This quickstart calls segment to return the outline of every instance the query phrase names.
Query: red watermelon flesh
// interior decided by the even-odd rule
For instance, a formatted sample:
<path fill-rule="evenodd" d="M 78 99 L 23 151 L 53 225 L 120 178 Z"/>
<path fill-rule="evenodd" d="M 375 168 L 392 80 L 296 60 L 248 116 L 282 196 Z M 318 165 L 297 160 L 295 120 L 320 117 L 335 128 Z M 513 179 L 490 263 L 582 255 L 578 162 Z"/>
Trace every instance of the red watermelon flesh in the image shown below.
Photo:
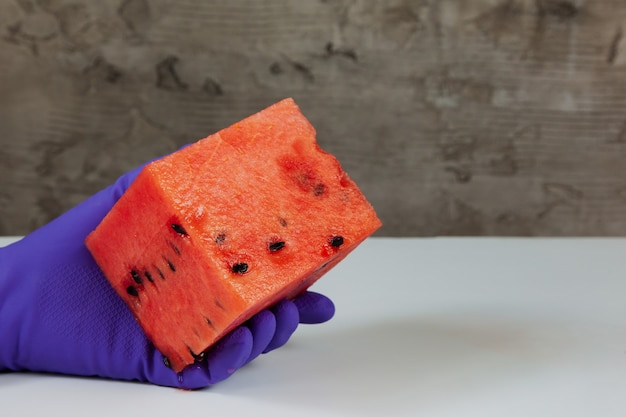
<path fill-rule="evenodd" d="M 237 123 L 168 156 L 147 165 L 114 207 L 86 240 L 87 246 L 112 286 L 125 301 L 155 347 L 167 357 L 172 368 L 178 372 L 202 356 L 203 352 L 221 337 L 256 313 L 286 298 L 291 298 L 304 291 L 381 225 L 372 207 L 335 158 L 316 145 L 315 130 L 292 99 L 285 99 Z"/>

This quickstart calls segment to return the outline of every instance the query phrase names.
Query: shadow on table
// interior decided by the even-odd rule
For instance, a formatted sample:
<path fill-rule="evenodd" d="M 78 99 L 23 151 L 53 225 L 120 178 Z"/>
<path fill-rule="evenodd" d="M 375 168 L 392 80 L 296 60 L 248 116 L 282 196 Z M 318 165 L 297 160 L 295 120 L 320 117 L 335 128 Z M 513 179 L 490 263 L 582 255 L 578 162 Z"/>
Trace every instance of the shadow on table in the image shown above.
<path fill-rule="evenodd" d="M 342 410 L 360 415 L 395 415 L 403 410 L 423 410 L 436 404 L 446 403 L 478 391 L 484 392 L 508 379 L 515 380 L 540 369 L 560 355 L 559 346 L 568 341 L 554 332 L 554 328 L 535 329 L 523 324 L 486 317 L 459 316 L 421 317 L 391 322 L 372 323 L 368 326 L 320 331 L 302 326 L 288 345 L 261 358 L 240 371 L 231 380 L 213 388 L 224 395 L 240 396 L 278 403 L 293 402 L 304 408 Z"/>

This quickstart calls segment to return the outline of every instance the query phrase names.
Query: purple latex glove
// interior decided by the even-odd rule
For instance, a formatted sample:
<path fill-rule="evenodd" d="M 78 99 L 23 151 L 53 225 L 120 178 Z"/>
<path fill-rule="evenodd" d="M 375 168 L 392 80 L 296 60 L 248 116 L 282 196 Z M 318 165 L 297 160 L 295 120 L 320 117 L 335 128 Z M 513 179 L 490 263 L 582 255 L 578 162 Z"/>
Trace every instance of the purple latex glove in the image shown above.
<path fill-rule="evenodd" d="M 127 307 L 110 286 L 84 245 L 85 236 L 96 227 L 138 174 L 140 167 L 121 177 L 117 182 L 21 240 L 0 250 L 0 370 L 32 371 L 144 381 L 160 385 L 191 389 L 206 387 L 228 378 L 233 372 L 259 355 L 283 346 L 300 323 L 320 323 L 330 319 L 334 313 L 333 302 L 321 294 L 306 292 L 292 301 L 282 301 L 270 309 L 261 312 L 226 336 L 207 352 L 205 359 L 186 368 L 179 375 L 165 366 L 162 356 L 149 341 Z"/>

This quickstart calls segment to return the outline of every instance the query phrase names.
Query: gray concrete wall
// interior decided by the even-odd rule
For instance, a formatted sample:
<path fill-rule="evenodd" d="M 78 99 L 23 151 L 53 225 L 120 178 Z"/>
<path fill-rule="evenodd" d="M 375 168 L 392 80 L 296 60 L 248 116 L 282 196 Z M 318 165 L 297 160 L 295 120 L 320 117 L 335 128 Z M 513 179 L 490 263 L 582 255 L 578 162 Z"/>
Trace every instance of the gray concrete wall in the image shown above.
<path fill-rule="evenodd" d="M 620 0 L 412 0 L 385 1 L 347 0 L 205 1 L 195 0 L 0 0 L 0 234 L 23 234 L 52 219 L 137 164 L 205 136 L 284 97 L 292 95 L 316 127 L 322 147 L 335 154 L 375 206 L 385 224 L 379 235 L 622 235 L 626 233 L 626 4 Z"/>

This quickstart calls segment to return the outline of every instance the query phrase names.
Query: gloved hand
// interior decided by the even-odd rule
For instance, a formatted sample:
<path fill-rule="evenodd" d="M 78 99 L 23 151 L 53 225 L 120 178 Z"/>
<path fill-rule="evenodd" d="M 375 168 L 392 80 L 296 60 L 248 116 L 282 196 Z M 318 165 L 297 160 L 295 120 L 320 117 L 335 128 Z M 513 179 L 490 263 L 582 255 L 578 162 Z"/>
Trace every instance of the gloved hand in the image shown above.
<path fill-rule="evenodd" d="M 110 286 L 84 245 L 85 236 L 96 227 L 138 174 L 139 167 L 118 179 L 116 183 L 96 194 L 45 226 L 31 233 L 21 240 L 0 250 L 0 370 L 24 370 L 143 381 L 160 385 L 191 389 L 206 387 L 228 378 L 233 372 L 259 355 L 282 346 L 301 323 L 322 323 L 334 315 L 334 306 L 331 300 L 320 294 L 306 292 L 292 301 L 282 301 L 272 308 L 261 312 L 226 336 L 209 351 L 203 361 L 189 366 L 178 374 L 165 366 L 162 356 L 149 341 L 127 307 Z"/>

